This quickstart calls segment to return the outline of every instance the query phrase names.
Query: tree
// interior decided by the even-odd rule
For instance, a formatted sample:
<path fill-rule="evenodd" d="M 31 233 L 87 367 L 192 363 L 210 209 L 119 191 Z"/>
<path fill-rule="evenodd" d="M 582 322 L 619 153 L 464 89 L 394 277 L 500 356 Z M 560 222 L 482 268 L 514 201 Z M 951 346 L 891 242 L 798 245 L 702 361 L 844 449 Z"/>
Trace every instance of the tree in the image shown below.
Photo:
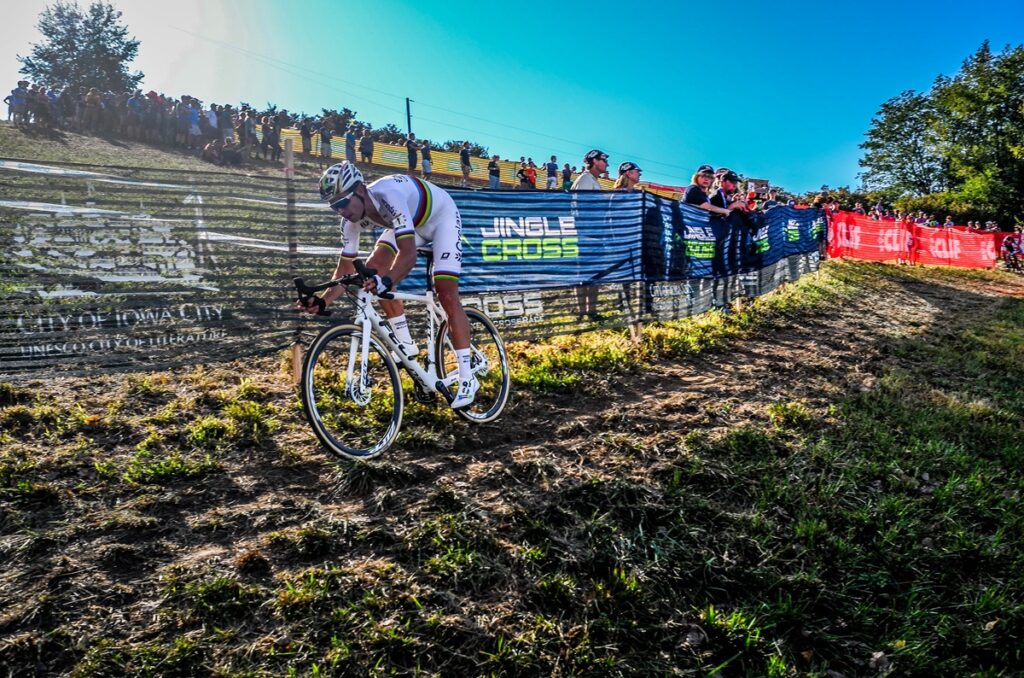
<path fill-rule="evenodd" d="M 866 141 L 859 146 L 866 151 L 859 164 L 864 170 L 860 175 L 865 189 L 895 189 L 899 194 L 924 195 L 948 187 L 949 175 L 938 149 L 939 143 L 934 127 L 936 112 L 930 96 L 909 90 L 883 103 L 868 132 Z"/>
<path fill-rule="evenodd" d="M 948 158 L 952 172 L 959 182 L 959 195 L 968 203 L 989 211 L 1006 223 L 1011 219 L 1024 220 L 1024 47 L 1008 48 L 1001 54 L 993 54 L 986 40 L 977 52 L 965 61 L 960 71 L 953 78 L 937 80 L 932 93 L 937 109 L 944 113 L 935 121 L 938 134 L 950 151 Z"/>
<path fill-rule="evenodd" d="M 58 87 L 96 87 L 101 90 L 116 91 L 134 90 L 144 76 L 142 72 L 129 73 L 126 65 L 136 57 L 140 42 L 129 36 L 127 27 L 118 23 L 122 13 L 105 2 L 93 2 L 84 13 L 77 3 L 59 1 L 46 8 L 39 16 L 38 28 L 45 40 L 31 46 L 31 55 L 17 57 L 22 66 L 20 72 L 35 81 Z"/>
<path fill-rule="evenodd" d="M 469 150 L 472 157 L 489 158 L 490 156 L 488 148 L 473 142 L 470 142 Z M 441 144 L 439 150 L 455 152 L 459 152 L 462 148 L 463 140 L 449 140 Z"/>
<path fill-rule="evenodd" d="M 392 123 L 389 123 L 377 129 L 374 133 L 375 138 L 382 143 L 400 145 L 406 140 L 406 135 L 402 130 Z"/>

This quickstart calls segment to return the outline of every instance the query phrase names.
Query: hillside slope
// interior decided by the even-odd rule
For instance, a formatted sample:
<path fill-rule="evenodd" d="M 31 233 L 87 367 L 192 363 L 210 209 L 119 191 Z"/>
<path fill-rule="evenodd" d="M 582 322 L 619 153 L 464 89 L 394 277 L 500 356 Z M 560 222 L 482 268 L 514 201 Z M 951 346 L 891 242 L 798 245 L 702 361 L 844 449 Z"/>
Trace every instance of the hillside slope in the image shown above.
<path fill-rule="evenodd" d="M 331 670 L 346 673 L 708 673 L 724 663 L 731 674 L 786 675 L 788 671 L 858 675 L 893 666 L 900 673 L 953 674 L 1018 667 L 1024 618 L 1021 570 L 1024 342 L 1024 285 L 1003 275 L 837 264 L 823 274 L 727 320 L 709 318 L 679 330 L 648 333 L 648 349 L 690 356 L 638 365 L 617 351 L 625 344 L 614 335 L 583 337 L 588 350 L 564 348 L 554 356 L 519 351 L 519 373 L 546 360 L 552 379 L 542 393 L 522 378 L 508 412 L 494 425 L 471 429 L 440 409 L 413 407 L 397 448 L 374 464 L 334 464 L 320 452 L 301 417 L 282 359 L 174 373 L 4 387 L 0 396 L 2 531 L 0 663 L 28 671 L 84 675 L 283 674 Z"/>
<path fill-rule="evenodd" d="M 507 412 L 494 424 L 471 428 L 443 408 L 410 404 L 401 438 L 379 462 L 340 464 L 322 454 L 302 417 L 284 356 L 156 374 L 0 385 L 0 663 L 14 675 L 753 675 L 1009 675 L 1024 662 L 1024 511 L 1024 278 L 1004 273 L 830 262 L 816 274 L 726 316 L 715 314 L 645 331 L 640 347 L 618 333 L 587 334 L 514 348 L 516 388 Z"/>

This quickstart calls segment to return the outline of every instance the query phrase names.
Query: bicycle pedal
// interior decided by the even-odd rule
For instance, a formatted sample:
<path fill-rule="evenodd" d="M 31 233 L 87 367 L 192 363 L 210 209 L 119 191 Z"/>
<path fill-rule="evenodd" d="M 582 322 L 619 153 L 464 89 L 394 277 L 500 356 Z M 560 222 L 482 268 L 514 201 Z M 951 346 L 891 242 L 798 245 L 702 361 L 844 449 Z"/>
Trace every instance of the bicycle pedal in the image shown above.
<path fill-rule="evenodd" d="M 436 401 L 437 394 L 428 390 L 417 382 L 414 382 L 413 395 L 416 401 L 422 404 L 430 404 Z"/>

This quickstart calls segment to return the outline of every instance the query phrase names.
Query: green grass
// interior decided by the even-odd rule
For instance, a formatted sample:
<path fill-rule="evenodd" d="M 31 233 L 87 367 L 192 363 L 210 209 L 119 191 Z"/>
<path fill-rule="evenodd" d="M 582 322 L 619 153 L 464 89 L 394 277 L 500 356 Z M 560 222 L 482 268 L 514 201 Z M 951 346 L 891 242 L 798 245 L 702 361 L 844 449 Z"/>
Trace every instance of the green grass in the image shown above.
<path fill-rule="evenodd" d="M 1024 663 L 1024 442 L 1024 300 L 1009 297 L 971 299 L 970 285 L 1007 280 L 997 274 L 839 264 L 735 311 L 648 328 L 637 344 L 613 331 L 515 350 L 516 396 L 502 427 L 471 428 L 430 407 L 411 406 L 403 443 L 379 462 L 334 464 L 318 453 L 285 376 L 216 368 L 87 384 L 80 393 L 0 387 L 0 552 L 10 584 L 1 595 L 0 664 L 75 675 L 751 675 L 920 675 L 1014 675 Z M 850 303 L 866 308 L 915 285 L 946 292 L 976 305 L 872 339 L 872 359 L 854 363 L 871 380 L 862 387 L 845 386 L 840 367 L 830 376 L 835 390 L 817 394 L 777 381 L 770 395 L 749 390 L 750 401 L 704 399 L 691 417 L 673 420 L 619 395 L 638 374 L 652 378 L 681 358 L 692 373 L 725 360 L 738 345 L 756 351 L 792 324 L 805 328 Z M 682 387 L 662 376 L 658 398 L 675 397 Z"/>

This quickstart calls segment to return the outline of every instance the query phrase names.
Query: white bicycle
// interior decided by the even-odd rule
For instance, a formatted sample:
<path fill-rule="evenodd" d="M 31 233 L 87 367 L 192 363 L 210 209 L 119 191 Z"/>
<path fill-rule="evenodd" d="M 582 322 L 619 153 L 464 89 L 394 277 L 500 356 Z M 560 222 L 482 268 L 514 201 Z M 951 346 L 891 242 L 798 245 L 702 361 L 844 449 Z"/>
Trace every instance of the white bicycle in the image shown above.
<path fill-rule="evenodd" d="M 354 303 L 355 315 L 346 322 L 323 329 L 308 347 L 302 369 L 300 387 L 304 412 L 318 439 L 330 453 L 348 459 L 373 459 L 392 446 L 399 433 L 403 416 L 404 394 L 399 365 L 410 375 L 417 401 L 427 403 L 436 401 L 438 393 L 450 404 L 454 396 L 452 387 L 458 383 L 458 367 L 444 310 L 436 299 L 432 284 L 432 259 L 428 250 L 419 251 L 428 257 L 427 293 L 419 295 L 396 292 L 381 294 L 381 298 L 423 304 L 428 334 L 425 364 L 403 354 L 395 334 L 373 304 L 374 295 L 361 289 L 364 281 L 376 273 L 358 260 L 354 261 L 357 273 L 314 286 L 306 286 L 300 277 L 294 280 L 302 305 L 319 305 L 318 315 L 330 315 L 322 300 L 313 293 L 339 285 L 346 287 L 348 296 Z M 510 377 L 507 354 L 502 339 L 489 318 L 478 309 L 466 307 L 471 333 L 471 368 L 480 385 L 472 405 L 455 411 L 465 420 L 482 424 L 498 418 L 507 403 L 510 391 Z"/>

